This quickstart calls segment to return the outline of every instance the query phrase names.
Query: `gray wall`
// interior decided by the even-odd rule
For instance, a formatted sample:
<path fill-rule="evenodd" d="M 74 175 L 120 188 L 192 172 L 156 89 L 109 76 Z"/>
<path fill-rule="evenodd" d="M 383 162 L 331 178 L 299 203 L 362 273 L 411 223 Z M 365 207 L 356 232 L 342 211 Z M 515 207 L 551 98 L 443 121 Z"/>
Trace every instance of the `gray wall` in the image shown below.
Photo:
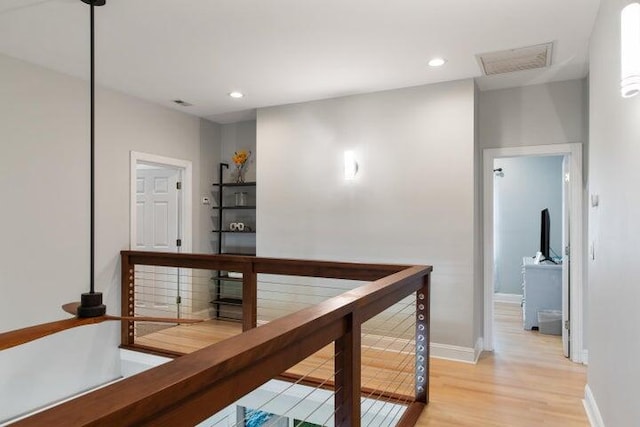
<path fill-rule="evenodd" d="M 200 203 L 202 197 L 210 197 L 211 204 L 207 206 L 200 205 L 201 216 L 200 220 L 201 240 L 199 245 L 194 247 L 194 251 L 205 253 L 217 253 L 217 244 L 216 235 L 212 232 L 217 226 L 217 218 L 214 214 L 213 208 L 217 203 L 218 194 L 212 185 L 219 181 L 219 166 L 222 161 L 230 165 L 230 170 L 225 170 L 223 180 L 227 182 L 233 166 L 231 159 L 234 152 L 240 149 L 252 150 L 252 154 L 246 176 L 247 181 L 255 181 L 256 169 L 256 124 L 255 120 L 241 122 L 229 124 L 218 124 L 201 119 L 200 126 L 200 163 L 201 167 L 200 180 L 200 194 L 197 202 Z"/>
<path fill-rule="evenodd" d="M 497 148 L 577 142 L 587 143 L 587 118 L 584 106 L 586 102 L 585 93 L 585 79 L 521 87 L 480 92 L 479 97 L 479 130 L 480 144 L 482 148 Z"/>
<path fill-rule="evenodd" d="M 640 234 L 640 199 L 636 186 L 640 179 L 638 163 L 640 156 L 640 96 L 624 100 L 620 95 L 620 10 L 630 2 L 621 0 L 604 0 L 601 4 L 590 46 L 590 145 L 589 149 L 590 193 L 599 195 L 600 205 L 589 210 L 589 241 L 594 243 L 595 259 L 589 261 L 589 305 L 590 321 L 588 382 L 606 426 L 636 426 L 640 417 L 638 398 L 640 394 L 640 370 L 637 357 L 640 352 L 640 288 L 637 277 L 640 248 L 637 241 Z"/>
<path fill-rule="evenodd" d="M 221 161 L 221 125 L 204 120 L 200 120 L 200 162 L 201 168 L 199 181 L 200 183 L 199 206 L 200 213 L 201 211 L 199 229 L 201 238 L 198 246 L 193 245 L 193 251 L 203 253 L 215 253 L 217 249 L 212 231 L 216 226 L 212 212 L 215 202 L 213 188 L 212 184 L 218 182 L 218 168 Z M 211 205 L 202 205 L 200 202 L 202 197 L 209 197 Z"/>
<path fill-rule="evenodd" d="M 587 202 L 588 198 L 586 186 L 588 178 L 587 158 L 589 133 L 588 100 L 589 92 L 586 79 L 580 79 L 514 88 L 480 92 L 479 97 L 479 133 L 481 149 L 569 143 L 578 142 L 583 143 L 583 224 L 587 223 L 588 211 Z M 588 338 L 588 281 L 586 255 L 586 247 L 580 256 L 584 259 L 583 284 L 584 329 L 583 344 L 586 349 Z M 583 241 L 587 243 L 587 227 L 584 228 Z M 477 178 L 482 179 L 482 173 Z"/>
<path fill-rule="evenodd" d="M 479 128 L 480 124 L 479 119 L 479 90 L 476 83 L 474 89 L 474 155 L 474 234 L 474 280 L 475 284 L 474 288 L 474 307 L 475 316 L 474 320 L 475 328 L 474 335 L 476 340 L 484 335 L 484 225 L 483 191 L 482 183 L 483 175 L 482 171 L 483 165 L 482 149 L 480 145 Z"/>
<path fill-rule="evenodd" d="M 230 165 L 229 174 L 234 167 L 231 159 L 234 153 L 239 150 L 244 149 L 248 150 L 252 152 L 250 159 L 249 159 L 245 177 L 246 181 L 256 181 L 256 175 L 257 156 L 256 147 L 256 120 L 239 122 L 221 125 L 221 158 Z M 229 178 L 227 173 L 224 179 Z"/>
<path fill-rule="evenodd" d="M 88 83 L 10 58 L 0 55 L 0 145 L 0 193 L 3 199 L 0 227 L 3 243 L 0 249 L 0 330 L 5 331 L 68 317 L 59 308 L 64 303 L 77 300 L 88 287 L 89 265 L 89 111 Z M 98 89 L 96 120 L 96 288 L 103 292 L 110 313 L 119 314 L 119 251 L 129 247 L 129 151 L 134 150 L 193 161 L 194 176 L 193 248 L 201 248 L 200 221 L 204 208 L 198 202 L 200 195 L 200 154 L 202 146 L 219 142 L 202 140 L 201 120 L 108 90 Z M 86 389 L 120 376 L 118 356 L 119 325 L 113 322 L 75 329 L 0 353 L 0 420 Z"/>
<path fill-rule="evenodd" d="M 476 308 L 474 281 L 474 155 L 474 83 L 470 80 L 460 81 L 262 109 L 257 112 L 257 145 L 260 155 L 258 174 L 258 255 L 318 259 L 433 264 L 432 342 L 473 348 L 478 337 L 474 322 Z M 343 152 L 349 148 L 356 152 L 360 167 L 356 180 L 345 181 L 343 175 Z"/>
<path fill-rule="evenodd" d="M 494 168 L 502 168 L 504 176 L 494 176 L 494 289 L 495 293 L 522 294 L 522 258 L 526 256 L 531 257 L 539 250 L 540 234 L 540 211 L 545 208 L 549 208 L 551 220 L 551 248 L 559 256 L 562 252 L 562 168 L 563 156 L 543 156 L 539 157 L 523 157 L 495 159 Z"/>

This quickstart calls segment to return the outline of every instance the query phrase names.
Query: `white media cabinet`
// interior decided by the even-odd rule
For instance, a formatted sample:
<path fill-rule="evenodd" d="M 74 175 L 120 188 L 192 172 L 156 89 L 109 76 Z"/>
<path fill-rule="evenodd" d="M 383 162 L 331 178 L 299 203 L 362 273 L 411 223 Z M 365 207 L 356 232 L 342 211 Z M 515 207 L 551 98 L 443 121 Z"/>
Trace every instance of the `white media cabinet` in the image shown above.
<path fill-rule="evenodd" d="M 529 330 L 538 327 L 538 311 L 543 310 L 562 310 L 562 265 L 549 263 L 534 264 L 534 258 L 530 257 L 524 257 L 522 266 L 523 278 L 523 323 L 524 329 Z"/>

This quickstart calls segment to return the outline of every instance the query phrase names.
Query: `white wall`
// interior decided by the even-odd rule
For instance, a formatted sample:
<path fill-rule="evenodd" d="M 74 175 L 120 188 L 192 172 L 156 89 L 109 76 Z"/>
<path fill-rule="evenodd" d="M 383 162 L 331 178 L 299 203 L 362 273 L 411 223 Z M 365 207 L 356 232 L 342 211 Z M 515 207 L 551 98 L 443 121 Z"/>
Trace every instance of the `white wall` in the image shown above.
<path fill-rule="evenodd" d="M 640 257 L 638 238 L 640 234 L 640 199 L 636 185 L 640 180 L 638 161 L 640 154 L 640 96 L 624 100 L 620 95 L 620 37 L 619 28 L 620 10 L 630 2 L 621 0 L 602 0 L 600 9 L 590 43 L 590 145 L 589 149 L 590 167 L 590 193 L 599 195 L 600 205 L 596 208 L 591 208 L 589 218 L 589 241 L 594 243 L 596 259 L 589 261 L 589 307 L 590 319 L 588 383 L 606 426 L 637 426 L 640 415 L 638 400 L 640 394 L 640 369 L 637 356 L 640 352 L 640 291 L 637 262 Z"/>
<path fill-rule="evenodd" d="M 466 80 L 320 101 L 260 109 L 257 120 L 257 147 L 261 157 L 258 172 L 258 255 L 333 260 L 433 264 L 432 342 L 469 348 L 475 345 L 474 315 L 474 83 Z M 356 180 L 348 182 L 343 179 L 343 152 L 348 149 L 355 150 L 360 167 Z"/>
<path fill-rule="evenodd" d="M 502 168 L 504 176 L 494 177 L 494 240 L 495 250 L 494 289 L 496 293 L 522 294 L 522 258 L 534 256 L 539 249 L 540 239 L 540 211 L 545 208 L 549 209 L 551 221 L 550 247 L 559 257 L 562 252 L 562 190 L 563 186 L 562 173 L 563 156 L 543 156 L 539 157 L 520 157 L 495 159 L 494 168 Z"/>
<path fill-rule="evenodd" d="M 4 331 L 68 317 L 59 309 L 63 303 L 78 300 L 81 293 L 87 290 L 89 279 L 89 108 L 88 83 L 0 55 L 0 95 L 3 101 L 0 107 L 0 193 L 3 197 L 0 231 L 4 241 L 0 249 L 0 330 Z M 193 161 L 194 193 L 194 248 L 200 247 L 200 166 L 201 132 L 199 119 L 104 89 L 97 89 L 96 121 L 96 289 L 103 292 L 110 313 L 119 314 L 119 251 L 129 247 L 129 151 L 134 150 Z M 119 343 L 119 325 L 115 322 L 80 328 L 0 353 L 0 420 L 110 380 L 120 375 L 117 347 Z"/>

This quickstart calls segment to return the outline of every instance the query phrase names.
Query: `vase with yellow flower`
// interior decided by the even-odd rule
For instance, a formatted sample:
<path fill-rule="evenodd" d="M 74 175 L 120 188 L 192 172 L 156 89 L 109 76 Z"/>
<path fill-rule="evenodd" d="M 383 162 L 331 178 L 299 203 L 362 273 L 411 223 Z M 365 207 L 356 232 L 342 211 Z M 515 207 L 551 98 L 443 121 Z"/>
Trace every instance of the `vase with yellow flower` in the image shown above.
<path fill-rule="evenodd" d="M 251 156 L 251 151 L 243 149 L 243 150 L 236 151 L 232 157 L 232 160 L 235 165 L 235 170 L 232 175 L 232 178 L 235 183 L 245 183 L 245 177 L 246 171 L 248 164 L 248 162 Z"/>

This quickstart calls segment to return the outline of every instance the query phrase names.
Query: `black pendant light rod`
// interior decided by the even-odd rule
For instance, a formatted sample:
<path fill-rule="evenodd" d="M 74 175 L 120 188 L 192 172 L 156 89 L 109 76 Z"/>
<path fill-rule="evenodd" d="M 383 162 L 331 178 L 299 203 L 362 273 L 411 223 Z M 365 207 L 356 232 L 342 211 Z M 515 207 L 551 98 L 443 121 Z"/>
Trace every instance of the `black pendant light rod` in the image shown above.
<path fill-rule="evenodd" d="M 91 160 L 90 169 L 91 173 L 90 182 L 90 205 L 91 203 L 90 214 L 91 218 L 90 225 L 90 294 L 95 293 L 95 61 L 94 12 L 94 2 L 91 0 L 90 11 L 90 148 L 90 154 Z"/>
<path fill-rule="evenodd" d="M 77 310 L 78 317 L 97 317 L 106 314 L 106 307 L 102 302 L 102 293 L 95 291 L 95 51 L 95 45 L 94 34 L 95 30 L 94 19 L 94 6 L 101 6 L 105 4 L 106 0 L 82 0 L 82 2 L 90 5 L 90 206 L 90 292 L 81 294 L 81 303 Z"/>

